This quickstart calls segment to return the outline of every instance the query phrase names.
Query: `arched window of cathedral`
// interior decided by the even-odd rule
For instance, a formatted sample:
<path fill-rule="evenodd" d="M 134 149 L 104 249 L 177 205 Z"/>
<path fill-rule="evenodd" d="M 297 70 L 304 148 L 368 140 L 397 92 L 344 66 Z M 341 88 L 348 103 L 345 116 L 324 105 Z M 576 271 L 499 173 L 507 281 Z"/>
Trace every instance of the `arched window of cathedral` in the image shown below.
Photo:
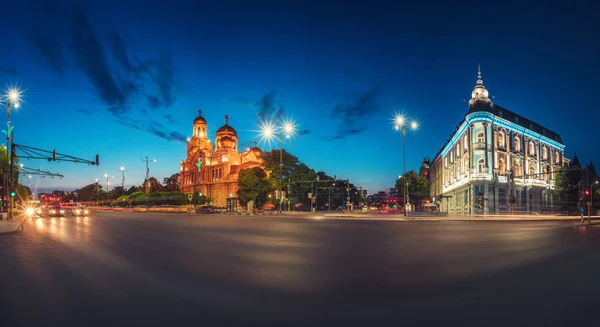
<path fill-rule="evenodd" d="M 485 143 L 485 141 L 484 132 L 479 132 L 477 135 L 477 142 L 480 143 Z"/>
<path fill-rule="evenodd" d="M 497 146 L 500 147 L 504 148 L 505 146 L 505 136 L 503 132 L 500 132 L 498 133 Z"/>
<path fill-rule="evenodd" d="M 479 173 L 483 173 L 484 171 L 485 166 L 485 162 L 483 158 L 482 158 L 478 160 L 478 171 Z"/>
<path fill-rule="evenodd" d="M 506 171 L 505 162 L 503 158 L 499 158 L 498 161 L 498 165 L 499 175 L 505 175 L 506 173 Z"/>
<path fill-rule="evenodd" d="M 518 136 L 515 136 L 513 142 L 513 146 L 514 150 L 518 152 L 521 151 L 520 146 L 520 140 Z"/>
<path fill-rule="evenodd" d="M 546 160 L 548 159 L 547 147 L 546 149 L 545 145 L 542 149 L 543 159 Z"/>

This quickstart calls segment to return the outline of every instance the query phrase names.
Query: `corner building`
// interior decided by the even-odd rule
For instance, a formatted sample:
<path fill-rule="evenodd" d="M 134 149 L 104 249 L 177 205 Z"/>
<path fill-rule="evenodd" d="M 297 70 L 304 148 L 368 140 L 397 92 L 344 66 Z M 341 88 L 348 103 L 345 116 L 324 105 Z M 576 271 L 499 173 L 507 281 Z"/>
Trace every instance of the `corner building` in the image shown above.
<path fill-rule="evenodd" d="M 432 162 L 429 172 L 430 194 L 439 207 L 440 211 L 455 215 L 523 213 L 550 213 L 556 209 L 553 194 L 555 173 L 560 166 L 569 166 L 569 160 L 564 157 L 564 146 L 560 135 L 511 111 L 492 103 L 482 81 L 481 72 L 478 72 L 478 78 L 469 103 L 469 111 Z"/>
<path fill-rule="evenodd" d="M 180 162 L 180 191 L 186 194 L 200 193 L 212 199 L 212 205 L 223 207 L 227 206 L 227 199 L 237 198 L 239 172 L 244 169 L 250 169 L 256 167 L 263 167 L 262 151 L 254 143 L 254 147 L 238 153 L 238 138 L 236 130 L 228 124 L 229 117 L 225 114 L 225 124 L 216 131 L 215 146 L 208 138 L 207 120 L 202 116 L 202 111 L 198 110 L 199 116 L 193 121 L 193 137 L 187 142 L 187 159 Z"/>

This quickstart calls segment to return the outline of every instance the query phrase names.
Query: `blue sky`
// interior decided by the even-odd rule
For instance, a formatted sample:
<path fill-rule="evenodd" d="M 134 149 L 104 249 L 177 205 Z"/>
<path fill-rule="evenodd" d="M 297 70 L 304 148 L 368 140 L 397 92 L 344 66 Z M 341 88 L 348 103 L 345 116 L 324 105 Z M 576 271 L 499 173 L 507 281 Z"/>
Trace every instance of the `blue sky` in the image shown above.
<path fill-rule="evenodd" d="M 0 79 L 6 87 L 18 84 L 25 92 L 21 110 L 11 112 L 16 143 L 90 159 L 99 153 L 100 167 L 24 159 L 25 166 L 64 174 L 63 180 L 32 178 L 32 187 L 66 189 L 79 188 L 109 173 L 113 185 L 121 183 L 119 167 L 127 168 L 125 186 L 142 184 L 145 172 L 144 156 L 158 160 L 151 164 L 151 175 L 161 179 L 179 171 L 179 161 L 185 158 L 185 143 L 198 109 L 202 109 L 212 133 L 223 124 L 226 113 L 239 135 L 241 149 L 258 139 L 259 116 L 274 117 L 280 112 L 305 132 L 283 146 L 311 167 L 350 181 L 372 192 L 391 187 L 402 170 L 402 137 L 392 129 L 393 112 L 403 112 L 419 121 L 420 130 L 407 136 L 407 169 L 417 169 L 424 157 L 434 157 L 469 108 L 467 102 L 475 84 L 477 64 L 481 63 L 484 83 L 497 104 L 537 122 L 562 136 L 568 157 L 576 152 L 583 162 L 600 160 L 594 145 L 594 126 L 600 115 L 593 97 L 599 88 L 600 26 L 593 14 L 599 7 L 590 0 L 564 6 L 521 4 L 515 6 L 484 3 L 406 5 L 389 1 L 124 1 L 85 2 L 69 1 L 21 1 L 3 5 L 4 48 L 0 55 Z M 258 146 L 269 151 L 268 144 Z"/>

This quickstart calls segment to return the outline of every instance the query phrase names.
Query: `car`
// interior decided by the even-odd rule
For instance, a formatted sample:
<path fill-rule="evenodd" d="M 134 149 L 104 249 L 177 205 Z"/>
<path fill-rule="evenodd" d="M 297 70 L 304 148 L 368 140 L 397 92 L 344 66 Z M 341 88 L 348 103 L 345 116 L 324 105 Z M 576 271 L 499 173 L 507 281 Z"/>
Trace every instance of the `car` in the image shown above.
<path fill-rule="evenodd" d="M 202 206 L 196 209 L 196 213 L 201 214 L 208 214 L 215 213 L 215 210 L 213 206 L 205 205 L 206 206 Z"/>
<path fill-rule="evenodd" d="M 86 208 L 82 206 L 77 206 L 72 209 L 72 215 L 75 217 L 79 217 L 77 216 L 84 217 L 89 216 L 89 210 Z"/>
<path fill-rule="evenodd" d="M 29 200 L 31 201 L 28 201 L 25 207 L 25 213 L 27 217 L 31 217 L 33 218 L 42 216 L 42 211 L 41 206 L 39 201 L 33 200 Z"/>
<path fill-rule="evenodd" d="M 64 216 L 65 212 L 65 211 L 62 207 L 58 206 L 54 206 L 49 208 L 48 215 L 51 217 L 59 217 Z"/>

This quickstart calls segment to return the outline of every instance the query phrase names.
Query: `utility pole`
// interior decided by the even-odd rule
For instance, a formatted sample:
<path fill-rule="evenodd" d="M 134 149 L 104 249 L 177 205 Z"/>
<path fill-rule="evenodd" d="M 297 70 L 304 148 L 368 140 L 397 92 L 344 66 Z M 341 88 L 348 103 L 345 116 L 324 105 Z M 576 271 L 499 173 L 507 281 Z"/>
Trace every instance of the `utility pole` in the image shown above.
<path fill-rule="evenodd" d="M 125 172 L 130 170 L 126 170 L 123 166 L 119 169 L 122 173 L 122 197 L 124 194 L 124 188 L 125 176 Z"/>
<path fill-rule="evenodd" d="M 147 156 L 146 155 L 145 159 L 141 159 L 141 161 L 145 161 L 146 167 L 146 173 L 144 183 L 144 190 L 147 196 L 146 197 L 146 208 L 148 207 L 148 203 L 149 189 L 148 185 L 149 179 L 149 160 Z M 156 162 L 156 159 L 153 159 L 152 162 Z"/>

